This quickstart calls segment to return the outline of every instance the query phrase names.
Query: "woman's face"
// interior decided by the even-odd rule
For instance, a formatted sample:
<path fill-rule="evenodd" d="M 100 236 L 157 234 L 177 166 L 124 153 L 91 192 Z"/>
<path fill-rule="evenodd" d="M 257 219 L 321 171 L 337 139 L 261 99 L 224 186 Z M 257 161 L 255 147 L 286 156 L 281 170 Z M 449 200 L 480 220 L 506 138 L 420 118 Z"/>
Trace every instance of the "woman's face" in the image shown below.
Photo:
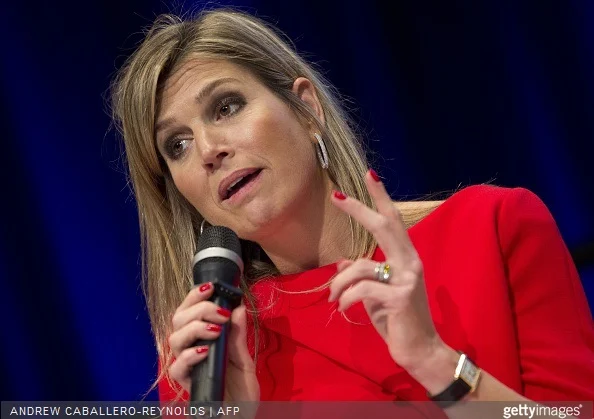
<path fill-rule="evenodd" d="M 313 131 L 302 124 L 288 106 L 243 68 L 226 61 L 210 61 L 195 59 L 187 62 L 165 82 L 157 116 L 156 135 L 157 147 L 167 164 L 175 185 L 181 193 L 209 223 L 229 227 L 242 238 L 256 241 L 274 231 L 310 201 L 314 190 L 319 190 L 324 181 L 314 149 Z M 313 87 L 307 79 L 299 78 L 294 82 L 293 91 L 324 119 Z"/>

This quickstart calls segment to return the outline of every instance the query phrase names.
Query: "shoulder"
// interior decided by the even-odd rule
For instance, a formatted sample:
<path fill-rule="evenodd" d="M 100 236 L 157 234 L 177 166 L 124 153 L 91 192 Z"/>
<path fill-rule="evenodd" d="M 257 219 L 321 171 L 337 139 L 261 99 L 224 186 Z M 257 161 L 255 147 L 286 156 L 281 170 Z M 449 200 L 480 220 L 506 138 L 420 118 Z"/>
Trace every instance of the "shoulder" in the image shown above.
<path fill-rule="evenodd" d="M 489 185 L 473 185 L 458 191 L 445 200 L 437 201 L 419 201 L 395 202 L 394 204 L 401 213 L 406 225 L 411 226 L 426 220 L 430 224 L 463 220 L 468 221 L 489 218 L 496 222 L 503 216 L 518 214 L 519 218 L 533 216 L 550 218 L 550 214 L 545 205 L 534 193 L 524 188 L 511 188 Z"/>

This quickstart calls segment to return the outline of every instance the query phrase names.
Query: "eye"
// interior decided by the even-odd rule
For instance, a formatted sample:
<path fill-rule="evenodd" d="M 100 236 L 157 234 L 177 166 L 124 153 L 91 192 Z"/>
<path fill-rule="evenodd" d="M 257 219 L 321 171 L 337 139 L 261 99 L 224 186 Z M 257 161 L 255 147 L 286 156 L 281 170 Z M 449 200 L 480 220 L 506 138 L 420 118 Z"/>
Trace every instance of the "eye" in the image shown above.
<path fill-rule="evenodd" d="M 230 117 L 240 110 L 245 104 L 245 100 L 240 96 L 235 95 L 231 96 L 228 96 L 219 101 L 216 106 L 215 115 L 215 120 L 221 117 L 224 118 Z"/>
<path fill-rule="evenodd" d="M 174 137 L 168 140 L 167 140 L 165 145 L 164 150 L 168 158 L 172 160 L 176 160 L 181 158 L 188 146 L 188 144 L 191 139 L 185 138 Z"/>

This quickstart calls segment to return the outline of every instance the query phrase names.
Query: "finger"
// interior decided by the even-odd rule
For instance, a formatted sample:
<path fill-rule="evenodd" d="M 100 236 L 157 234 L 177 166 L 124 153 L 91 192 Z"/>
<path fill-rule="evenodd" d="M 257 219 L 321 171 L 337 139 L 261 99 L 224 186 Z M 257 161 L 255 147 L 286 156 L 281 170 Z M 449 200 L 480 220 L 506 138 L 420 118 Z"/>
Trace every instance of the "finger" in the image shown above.
<path fill-rule="evenodd" d="M 221 324 L 227 321 L 231 315 L 231 311 L 221 307 L 210 301 L 201 301 L 183 310 L 177 310 L 172 318 L 173 331 L 175 331 L 194 320 L 200 320 L 213 323 Z"/>
<path fill-rule="evenodd" d="M 247 315 L 245 306 L 241 305 L 233 311 L 231 319 L 231 328 L 229 334 L 229 344 L 228 348 L 229 352 L 229 359 L 234 365 L 236 367 L 244 371 L 254 370 L 254 363 L 247 346 Z"/>
<path fill-rule="evenodd" d="M 337 263 L 337 272 L 340 272 L 352 265 L 352 264 L 356 262 L 351 260 L 345 259 L 338 261 Z"/>
<path fill-rule="evenodd" d="M 209 347 L 205 345 L 189 348 L 183 351 L 170 366 L 169 370 L 169 374 L 171 378 L 179 383 L 185 390 L 189 391 L 190 389 L 191 381 L 190 374 L 194 366 L 205 359 L 208 355 Z"/>
<path fill-rule="evenodd" d="M 390 226 L 395 237 L 402 246 L 400 251 L 405 251 L 409 256 L 417 253 L 408 234 L 407 229 L 400 211 L 396 206 L 385 188 L 384 184 L 374 170 L 370 169 L 365 177 L 366 184 L 372 198 L 378 210 L 378 212 L 385 216 L 391 221 Z"/>
<path fill-rule="evenodd" d="M 182 310 L 191 306 L 195 304 L 200 301 L 207 300 L 212 294 L 214 289 L 212 283 L 208 281 L 208 283 L 201 284 L 192 288 L 178 308 L 177 310 Z"/>
<path fill-rule="evenodd" d="M 386 255 L 390 256 L 394 263 L 398 263 L 401 258 L 401 254 L 408 251 L 408 246 L 412 246 L 408 237 L 403 241 L 398 233 L 398 225 L 399 221 L 392 217 L 388 217 L 375 211 L 356 199 L 351 197 L 346 196 L 340 192 L 335 191 L 332 195 L 331 202 L 346 213 L 350 215 L 362 225 L 366 229 L 373 234 L 379 245 Z"/>
<path fill-rule="evenodd" d="M 194 320 L 171 334 L 168 341 L 174 355 L 177 356 L 184 350 L 189 347 L 195 345 L 196 341 L 201 340 L 212 340 L 217 338 L 220 334 L 222 330 L 222 326 L 217 324 L 210 323 L 202 321 Z"/>
<path fill-rule="evenodd" d="M 365 179 L 368 190 L 380 214 L 389 217 L 394 217 L 401 220 L 400 215 L 395 206 L 391 198 L 387 192 L 383 183 L 377 174 L 372 168 L 366 173 Z M 402 225 L 403 229 L 405 228 L 403 223 Z"/>
<path fill-rule="evenodd" d="M 393 298 L 394 291 L 392 287 L 387 287 L 383 284 L 372 280 L 361 280 L 353 286 L 345 290 L 338 298 L 338 306 L 337 310 L 340 312 L 344 311 L 354 304 L 364 299 L 369 299 L 379 301 L 383 301 L 389 298 Z"/>
<path fill-rule="evenodd" d="M 330 285 L 330 296 L 328 301 L 334 301 L 349 287 L 353 285 L 357 282 L 364 279 L 372 279 L 377 262 L 366 259 L 359 259 L 350 265 L 349 268 L 344 270 L 335 276 Z"/>

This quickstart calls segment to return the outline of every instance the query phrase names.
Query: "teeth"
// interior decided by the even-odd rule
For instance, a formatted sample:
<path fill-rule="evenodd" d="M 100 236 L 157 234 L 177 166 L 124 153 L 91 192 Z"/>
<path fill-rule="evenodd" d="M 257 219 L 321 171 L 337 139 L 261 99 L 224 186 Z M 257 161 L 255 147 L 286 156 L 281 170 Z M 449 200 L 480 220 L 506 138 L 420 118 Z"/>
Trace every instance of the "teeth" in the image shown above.
<path fill-rule="evenodd" d="M 228 187 L 227 191 L 230 191 L 235 185 L 241 181 L 244 177 L 241 177 L 239 178 L 235 181 Z"/>

